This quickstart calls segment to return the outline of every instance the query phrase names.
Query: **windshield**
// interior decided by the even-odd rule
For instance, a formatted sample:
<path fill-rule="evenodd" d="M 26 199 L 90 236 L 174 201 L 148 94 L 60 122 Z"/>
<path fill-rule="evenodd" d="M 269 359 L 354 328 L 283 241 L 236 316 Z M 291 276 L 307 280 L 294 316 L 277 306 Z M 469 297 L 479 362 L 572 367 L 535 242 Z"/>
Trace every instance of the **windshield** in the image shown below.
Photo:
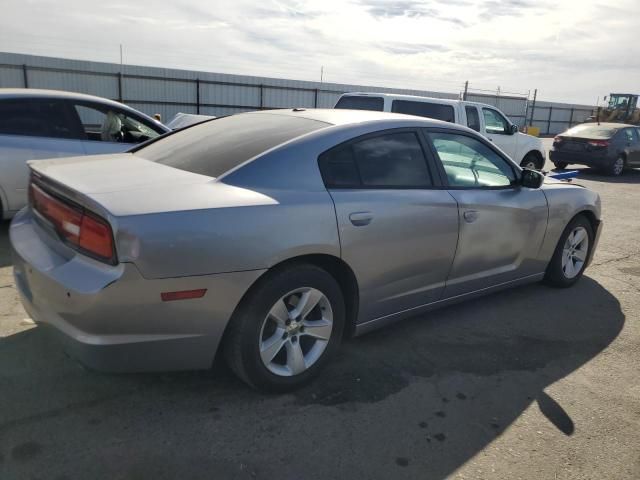
<path fill-rule="evenodd" d="M 570 136 L 592 138 L 610 138 L 617 133 L 619 127 L 607 125 L 589 124 L 583 124 L 574 127 L 568 130 L 562 135 L 566 136 Z"/>
<path fill-rule="evenodd" d="M 222 118 L 196 125 L 169 135 L 135 151 L 136 156 L 183 170 L 213 177 L 218 177 L 246 161 L 263 152 L 295 138 L 330 125 L 324 122 L 294 116 L 274 114 L 259 114 L 245 113 Z"/>

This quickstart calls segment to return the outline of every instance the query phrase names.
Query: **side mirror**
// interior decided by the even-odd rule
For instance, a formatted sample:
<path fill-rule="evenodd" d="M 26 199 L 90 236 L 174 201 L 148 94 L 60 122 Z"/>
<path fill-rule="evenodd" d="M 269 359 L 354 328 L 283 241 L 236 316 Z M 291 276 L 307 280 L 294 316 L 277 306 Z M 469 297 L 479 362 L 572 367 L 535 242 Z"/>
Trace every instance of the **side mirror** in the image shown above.
<path fill-rule="evenodd" d="M 524 187 L 528 188 L 537 189 L 541 187 L 544 182 L 544 175 L 536 170 L 523 169 L 520 184 Z"/>
<path fill-rule="evenodd" d="M 519 129 L 517 125 L 513 124 L 511 124 L 509 128 L 509 133 L 510 135 L 514 135 L 514 134 L 518 133 Z"/>

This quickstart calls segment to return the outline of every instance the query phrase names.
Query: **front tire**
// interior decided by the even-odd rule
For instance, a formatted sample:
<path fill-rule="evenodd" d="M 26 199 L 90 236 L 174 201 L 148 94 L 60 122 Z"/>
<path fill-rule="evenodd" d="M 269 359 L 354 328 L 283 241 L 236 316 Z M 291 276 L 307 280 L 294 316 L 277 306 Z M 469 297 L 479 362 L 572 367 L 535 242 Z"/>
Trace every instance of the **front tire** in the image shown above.
<path fill-rule="evenodd" d="M 337 282 L 327 271 L 313 265 L 301 264 L 267 273 L 251 290 L 238 308 L 231 320 L 225 342 L 224 351 L 228 364 L 238 377 L 256 389 L 275 392 L 284 392 L 298 388 L 317 376 L 323 367 L 334 353 L 341 340 L 345 321 L 345 309 L 343 295 Z"/>
<path fill-rule="evenodd" d="M 586 267 L 593 245 L 594 237 L 593 228 L 587 218 L 582 215 L 578 215 L 568 224 L 562 234 L 547 268 L 544 279 L 544 282 L 554 287 L 565 288 L 569 287 L 576 283 L 582 276 Z"/>

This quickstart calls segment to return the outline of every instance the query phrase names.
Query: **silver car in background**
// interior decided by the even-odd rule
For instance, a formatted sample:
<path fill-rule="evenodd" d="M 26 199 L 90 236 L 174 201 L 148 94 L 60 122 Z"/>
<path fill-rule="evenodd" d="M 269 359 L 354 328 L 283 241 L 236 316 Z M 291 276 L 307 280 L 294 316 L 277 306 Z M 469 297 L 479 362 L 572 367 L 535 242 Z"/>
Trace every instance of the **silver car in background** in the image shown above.
<path fill-rule="evenodd" d="M 209 368 L 220 348 L 237 376 L 256 388 L 279 391 L 295 388 L 317 375 L 345 335 L 359 335 L 405 317 L 504 288 L 544 280 L 553 286 L 568 287 L 579 279 L 591 259 L 601 230 L 599 195 L 585 188 L 544 178 L 542 174 L 521 168 L 480 135 L 464 126 L 397 114 L 360 111 L 295 109 L 246 113 L 209 121 L 163 137 L 124 154 L 31 162 L 30 205 L 15 217 L 10 228 L 16 284 L 26 311 L 39 323 L 54 326 L 75 356 L 93 368 L 116 371 L 167 370 Z"/>
<path fill-rule="evenodd" d="M 171 130 L 146 115 L 120 103 L 99 97 L 69 92 L 32 89 L 0 89 L 0 219 L 9 218 L 27 203 L 27 191 L 29 172 L 26 162 L 29 160 L 120 152 L 125 151 L 139 143 L 156 137 Z"/>

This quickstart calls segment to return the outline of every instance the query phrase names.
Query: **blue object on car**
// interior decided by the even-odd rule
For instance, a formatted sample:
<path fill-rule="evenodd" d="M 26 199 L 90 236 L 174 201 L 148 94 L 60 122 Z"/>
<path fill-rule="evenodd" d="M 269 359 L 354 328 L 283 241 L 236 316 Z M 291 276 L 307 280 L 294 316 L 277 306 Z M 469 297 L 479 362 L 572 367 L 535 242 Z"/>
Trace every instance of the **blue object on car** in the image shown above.
<path fill-rule="evenodd" d="M 548 177 L 557 179 L 564 180 L 572 179 L 577 177 L 579 172 L 578 170 L 571 170 L 573 171 L 568 171 L 560 173 L 550 173 L 549 172 Z"/>

